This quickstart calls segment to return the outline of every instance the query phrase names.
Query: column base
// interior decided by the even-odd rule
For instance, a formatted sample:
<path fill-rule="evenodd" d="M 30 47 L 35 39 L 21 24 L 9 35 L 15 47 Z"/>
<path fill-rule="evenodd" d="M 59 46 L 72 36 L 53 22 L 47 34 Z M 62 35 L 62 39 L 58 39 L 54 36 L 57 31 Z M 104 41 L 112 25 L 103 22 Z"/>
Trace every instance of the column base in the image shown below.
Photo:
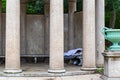
<path fill-rule="evenodd" d="M 97 69 L 95 68 L 83 68 L 82 66 L 81 70 L 88 71 L 95 71 Z"/>
<path fill-rule="evenodd" d="M 6 70 L 5 68 L 4 73 L 12 74 L 21 73 L 23 71 L 20 69 L 13 70 L 7 69 Z"/>
<path fill-rule="evenodd" d="M 65 73 L 67 71 L 64 69 L 50 69 L 49 68 L 48 73 Z"/>

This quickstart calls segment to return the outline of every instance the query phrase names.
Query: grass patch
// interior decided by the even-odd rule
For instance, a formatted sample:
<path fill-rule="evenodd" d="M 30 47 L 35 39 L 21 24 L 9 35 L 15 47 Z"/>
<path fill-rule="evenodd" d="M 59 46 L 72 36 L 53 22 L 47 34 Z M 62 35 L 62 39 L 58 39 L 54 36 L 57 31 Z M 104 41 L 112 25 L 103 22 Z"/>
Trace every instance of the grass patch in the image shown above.
<path fill-rule="evenodd" d="M 104 68 L 97 68 L 96 71 L 96 73 L 103 74 L 104 70 Z"/>

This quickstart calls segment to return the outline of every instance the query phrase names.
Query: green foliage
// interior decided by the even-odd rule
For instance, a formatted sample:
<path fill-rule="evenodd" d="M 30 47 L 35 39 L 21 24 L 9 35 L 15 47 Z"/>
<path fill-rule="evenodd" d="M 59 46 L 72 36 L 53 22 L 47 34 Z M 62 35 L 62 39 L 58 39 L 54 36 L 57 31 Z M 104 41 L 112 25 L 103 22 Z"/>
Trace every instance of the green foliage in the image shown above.
<path fill-rule="evenodd" d="M 36 1 L 32 1 L 28 2 L 26 8 L 27 6 L 26 10 L 27 14 L 44 14 L 44 2 L 41 0 L 34 0 Z"/>
<path fill-rule="evenodd" d="M 116 11 L 116 15 L 115 28 L 120 28 L 119 24 L 120 26 L 120 0 L 105 0 L 105 8 L 106 12 L 105 17 L 105 26 L 109 26 L 109 23 L 111 15 L 111 11 L 115 10 Z"/>
<path fill-rule="evenodd" d="M 77 0 L 77 12 L 82 11 L 83 1 L 84 0 Z"/>
<path fill-rule="evenodd" d="M 97 68 L 96 70 L 96 74 L 97 73 L 103 74 L 104 68 Z"/>
<path fill-rule="evenodd" d="M 105 20 L 105 26 L 109 26 L 109 23 L 111 15 L 110 13 L 114 8 L 116 11 L 116 15 L 117 15 L 116 19 L 115 28 L 120 28 L 119 24 L 120 26 L 120 0 L 105 0 L 105 9 L 106 7 L 105 11 L 106 9 Z M 29 2 L 27 4 L 26 9 L 26 13 L 29 14 L 44 14 L 44 6 L 45 2 L 44 4 L 43 0 L 29 0 Z M 77 0 L 77 4 L 76 2 L 77 6 L 77 11 L 82 11 L 83 1 L 84 0 Z M 68 0 L 64 0 L 64 13 L 68 13 Z M 6 11 L 6 0 L 2 0 L 2 12 L 5 13 Z"/>
<path fill-rule="evenodd" d="M 64 13 L 68 13 L 68 0 L 64 0 Z"/>
<path fill-rule="evenodd" d="M 111 13 L 110 15 L 110 11 L 107 11 L 105 14 L 105 26 L 109 27 L 110 17 Z"/>
<path fill-rule="evenodd" d="M 115 28 L 120 29 L 120 10 L 118 10 L 116 14 L 117 15 L 116 19 Z"/>
<path fill-rule="evenodd" d="M 43 0 L 30 0 L 27 4 L 26 9 L 26 13 L 29 14 L 44 14 L 44 4 L 45 4 Z M 82 11 L 82 0 L 77 0 L 77 4 L 76 2 L 77 6 L 77 11 Z M 68 13 L 68 0 L 64 0 L 64 13 Z M 2 12 L 5 13 L 6 11 L 6 0 L 2 0 Z"/>
<path fill-rule="evenodd" d="M 118 10 L 120 10 L 120 0 L 105 0 L 106 5 L 105 3 L 106 7 L 105 5 L 107 11 L 112 11 L 113 9 Z"/>
<path fill-rule="evenodd" d="M 6 0 L 2 0 L 2 12 L 5 13 L 6 11 Z"/>
<path fill-rule="evenodd" d="M 77 2 L 76 3 L 77 7 L 75 8 L 77 8 L 77 12 L 82 11 L 82 8 L 83 4 L 82 6 L 83 0 L 76 0 Z M 64 13 L 68 13 L 68 0 L 64 0 Z"/>
<path fill-rule="evenodd" d="M 27 15 L 28 14 L 43 14 L 44 12 L 44 2 L 41 0 L 36 0 L 32 1 L 32 0 L 28 2 L 26 8 Z M 2 0 L 2 12 L 5 13 L 6 11 L 6 0 Z"/>

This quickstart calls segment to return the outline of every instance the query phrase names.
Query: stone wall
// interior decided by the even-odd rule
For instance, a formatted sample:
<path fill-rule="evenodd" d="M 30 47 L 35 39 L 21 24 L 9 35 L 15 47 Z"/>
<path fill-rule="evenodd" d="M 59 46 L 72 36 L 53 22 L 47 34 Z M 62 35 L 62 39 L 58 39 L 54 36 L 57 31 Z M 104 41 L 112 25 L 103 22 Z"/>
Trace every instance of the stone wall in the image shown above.
<path fill-rule="evenodd" d="M 77 12 L 75 13 L 74 14 L 74 48 L 81 48 L 82 46 L 82 26 L 83 28 L 82 23 L 82 12 Z"/>
<path fill-rule="evenodd" d="M 44 33 L 45 21 L 44 15 L 27 15 L 26 28 L 25 26 L 26 31 L 25 29 L 26 33 L 25 35 L 26 37 L 26 42 L 23 44 L 26 44 L 26 53 L 24 54 L 44 54 L 44 35 L 45 37 Z M 74 19 L 74 48 L 82 47 L 82 14 L 81 12 L 77 12 L 76 14 L 75 12 Z M 64 14 L 64 50 L 67 51 L 68 51 L 68 14 Z M 5 14 L 2 14 L 2 53 L 1 51 L 0 55 L 4 55 L 5 53 L 5 20 L 6 22 L 5 18 L 6 20 Z M 22 31 L 21 32 L 22 34 Z"/>
<path fill-rule="evenodd" d="M 2 53 L 1 51 L 0 55 L 4 55 L 5 53 L 5 28 L 6 24 L 5 26 L 6 22 L 6 15 L 4 14 L 2 14 Z"/>
<path fill-rule="evenodd" d="M 64 14 L 64 50 L 65 52 L 68 51 L 68 14 Z"/>
<path fill-rule="evenodd" d="M 26 44 L 27 49 L 26 47 L 27 51 L 26 49 L 27 54 L 44 54 L 44 22 L 45 24 L 44 20 L 45 22 L 44 17 L 43 15 L 33 15 L 35 16 L 31 15 L 27 15 L 27 21 L 26 32 L 27 30 L 26 37 L 27 40 L 26 41 L 27 46 Z"/>

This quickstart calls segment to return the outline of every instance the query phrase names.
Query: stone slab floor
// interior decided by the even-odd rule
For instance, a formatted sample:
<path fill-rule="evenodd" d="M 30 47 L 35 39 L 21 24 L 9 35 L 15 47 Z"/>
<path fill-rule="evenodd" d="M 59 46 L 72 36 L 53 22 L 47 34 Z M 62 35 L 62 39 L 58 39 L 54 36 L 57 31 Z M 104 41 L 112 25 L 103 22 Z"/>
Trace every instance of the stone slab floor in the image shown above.
<path fill-rule="evenodd" d="M 48 63 L 23 63 L 22 62 L 21 67 L 23 70 L 23 72 L 18 74 L 7 74 L 3 73 L 4 68 L 4 64 L 1 64 L 0 67 L 0 80 L 102 80 L 100 77 L 102 76 L 99 74 L 95 74 L 94 72 L 88 71 L 81 71 L 80 68 L 82 66 L 78 66 L 70 64 L 65 64 L 66 73 L 59 74 L 55 74 L 49 73 L 47 72 L 48 68 Z"/>

